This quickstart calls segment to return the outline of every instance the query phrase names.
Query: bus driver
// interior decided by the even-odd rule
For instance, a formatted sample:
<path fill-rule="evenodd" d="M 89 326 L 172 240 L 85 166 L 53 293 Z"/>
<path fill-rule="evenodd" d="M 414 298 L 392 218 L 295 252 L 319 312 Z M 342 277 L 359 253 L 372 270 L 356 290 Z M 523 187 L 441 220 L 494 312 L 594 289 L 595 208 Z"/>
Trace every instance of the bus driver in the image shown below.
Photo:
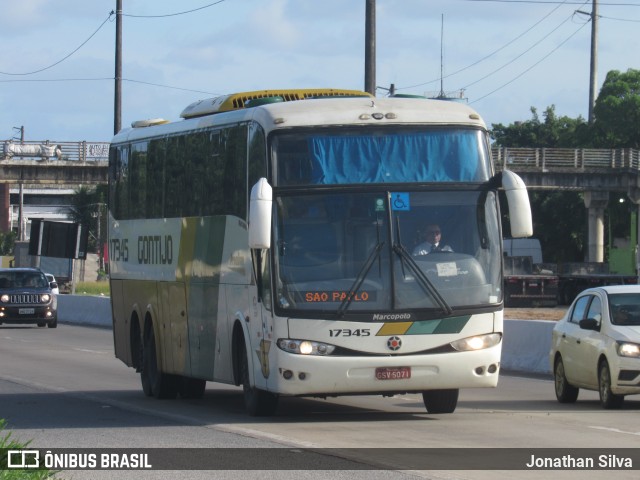
<path fill-rule="evenodd" d="M 425 235 L 426 241 L 416 246 L 413 252 L 413 256 L 426 255 L 433 252 L 453 252 L 453 249 L 448 245 L 441 243 L 441 231 L 438 224 L 428 224 Z"/>

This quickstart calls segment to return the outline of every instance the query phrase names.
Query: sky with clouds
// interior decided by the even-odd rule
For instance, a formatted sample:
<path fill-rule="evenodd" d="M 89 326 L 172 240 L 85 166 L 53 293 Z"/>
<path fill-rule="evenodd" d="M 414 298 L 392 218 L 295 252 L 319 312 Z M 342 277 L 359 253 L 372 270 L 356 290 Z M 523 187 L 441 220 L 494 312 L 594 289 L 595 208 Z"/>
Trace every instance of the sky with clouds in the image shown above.
<path fill-rule="evenodd" d="M 175 121 L 186 106 L 196 100 L 233 92 L 281 88 L 364 88 L 365 0 L 123 0 L 122 127 L 140 119 L 161 117 Z M 531 106 L 541 111 L 554 104 L 558 115 L 587 117 L 588 109 L 592 1 L 515 0 L 376 0 L 376 72 L 377 96 L 384 96 L 392 83 L 399 93 L 436 95 L 442 88 L 447 94 L 464 96 L 489 124 L 531 119 Z M 3 0 L 0 60 L 0 142 L 18 135 L 16 127 L 24 126 L 25 140 L 78 141 L 109 141 L 113 135 L 115 24 L 116 0 Z M 598 90 L 610 70 L 640 69 L 640 0 L 599 0 Z"/>

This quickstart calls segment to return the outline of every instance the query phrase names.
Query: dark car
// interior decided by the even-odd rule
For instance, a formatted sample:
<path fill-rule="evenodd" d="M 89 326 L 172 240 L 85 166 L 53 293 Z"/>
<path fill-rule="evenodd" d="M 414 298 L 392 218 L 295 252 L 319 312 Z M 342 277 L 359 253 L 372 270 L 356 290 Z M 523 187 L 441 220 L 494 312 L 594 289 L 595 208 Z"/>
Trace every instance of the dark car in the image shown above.
<path fill-rule="evenodd" d="M 57 286 L 56 282 L 50 283 L 42 271 L 35 268 L 11 268 L 9 269 L 0 269 L 0 325 L 4 323 L 11 324 L 36 324 L 41 327 L 57 328 L 57 296 L 52 293 L 52 288 Z"/>

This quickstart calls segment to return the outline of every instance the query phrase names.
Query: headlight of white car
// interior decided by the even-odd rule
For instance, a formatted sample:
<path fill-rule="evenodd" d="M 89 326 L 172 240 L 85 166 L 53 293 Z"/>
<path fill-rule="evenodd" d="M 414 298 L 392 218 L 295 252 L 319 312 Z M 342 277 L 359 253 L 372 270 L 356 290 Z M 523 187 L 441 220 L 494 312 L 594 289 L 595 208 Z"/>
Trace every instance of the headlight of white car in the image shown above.
<path fill-rule="evenodd" d="M 619 356 L 626 357 L 640 358 L 640 346 L 639 344 L 617 341 L 617 352 Z"/>

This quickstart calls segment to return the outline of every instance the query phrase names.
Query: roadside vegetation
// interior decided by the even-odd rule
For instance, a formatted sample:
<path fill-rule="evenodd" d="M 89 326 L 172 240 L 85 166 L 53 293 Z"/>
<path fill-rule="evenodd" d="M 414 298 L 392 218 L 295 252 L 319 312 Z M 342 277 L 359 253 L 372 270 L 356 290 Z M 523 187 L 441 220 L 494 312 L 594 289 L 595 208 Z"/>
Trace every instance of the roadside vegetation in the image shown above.
<path fill-rule="evenodd" d="M 8 459 L 7 454 L 8 450 L 29 448 L 30 442 L 19 442 L 13 439 L 11 431 L 6 431 L 6 421 L 0 418 L 0 480 L 31 480 L 50 479 L 54 478 L 55 472 L 44 468 L 35 470 L 15 469 L 10 470 L 6 468 Z"/>
<path fill-rule="evenodd" d="M 89 295 L 106 296 L 110 296 L 110 287 L 108 281 L 101 281 L 97 282 L 79 282 L 76 284 L 75 291 L 75 295 Z"/>

